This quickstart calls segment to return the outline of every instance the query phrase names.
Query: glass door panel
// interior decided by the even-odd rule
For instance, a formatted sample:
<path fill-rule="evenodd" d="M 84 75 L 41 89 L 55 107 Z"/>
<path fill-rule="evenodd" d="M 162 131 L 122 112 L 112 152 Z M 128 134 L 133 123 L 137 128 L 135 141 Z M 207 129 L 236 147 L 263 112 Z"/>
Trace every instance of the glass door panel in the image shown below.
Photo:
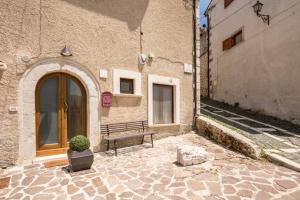
<path fill-rule="evenodd" d="M 59 143 L 59 112 L 58 89 L 58 77 L 53 77 L 48 79 L 43 82 L 40 88 L 39 105 L 39 130 L 40 134 L 39 141 L 39 146 L 50 145 L 48 144 L 54 145 L 52 144 L 58 145 Z"/>
<path fill-rule="evenodd" d="M 154 124 L 170 124 L 174 122 L 173 115 L 173 86 L 156 84 L 153 84 L 153 116 Z"/>
<path fill-rule="evenodd" d="M 77 135 L 85 135 L 84 124 L 84 107 L 85 95 L 80 85 L 76 81 L 69 78 L 67 78 L 66 83 L 66 93 L 67 91 L 66 98 L 66 103 L 67 109 L 66 107 L 67 113 L 67 135 L 68 141 L 73 137 Z"/>

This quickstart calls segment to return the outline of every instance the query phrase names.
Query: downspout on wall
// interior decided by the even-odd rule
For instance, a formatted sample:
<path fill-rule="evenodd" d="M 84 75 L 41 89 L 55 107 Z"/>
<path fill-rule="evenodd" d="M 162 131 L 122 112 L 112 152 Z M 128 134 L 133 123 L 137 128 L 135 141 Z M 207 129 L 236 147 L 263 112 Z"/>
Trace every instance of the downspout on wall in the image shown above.
<path fill-rule="evenodd" d="M 207 98 L 210 99 L 210 65 L 209 67 L 210 61 L 210 21 L 208 13 L 205 13 L 205 15 L 207 18 L 207 58 L 208 56 L 207 61 Z"/>
<path fill-rule="evenodd" d="M 197 76 L 196 69 L 197 59 L 196 38 L 197 30 L 196 32 L 197 24 L 197 18 L 196 11 L 197 7 L 196 4 L 196 0 L 193 0 L 193 85 L 193 100 L 194 104 L 193 115 L 193 129 L 196 127 L 195 124 L 197 113 L 197 79 L 196 74 Z"/>

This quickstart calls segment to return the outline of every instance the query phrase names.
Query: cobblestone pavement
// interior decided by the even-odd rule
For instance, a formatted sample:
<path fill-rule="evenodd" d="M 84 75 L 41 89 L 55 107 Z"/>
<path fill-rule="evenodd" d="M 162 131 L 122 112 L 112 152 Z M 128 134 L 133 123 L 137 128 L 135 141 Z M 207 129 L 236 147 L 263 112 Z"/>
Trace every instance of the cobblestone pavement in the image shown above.
<path fill-rule="evenodd" d="M 113 156 L 113 152 L 97 154 L 93 166 L 96 172 L 72 177 L 61 169 L 63 167 L 46 168 L 41 165 L 26 166 L 21 171 L 9 172 L 10 170 L 1 171 L 1 177 L 12 176 L 9 187 L 0 191 L 0 199 L 63 199 L 98 199 L 151 199 L 155 200 L 164 199 L 171 199 L 175 200 L 186 199 L 196 200 L 207 199 L 226 199 L 230 200 L 241 199 L 259 199 L 263 200 L 274 199 L 300 199 L 300 173 L 263 161 L 253 160 L 242 155 L 223 148 L 204 138 L 192 133 L 175 137 L 170 137 L 154 142 L 155 146 L 152 150 L 148 144 L 120 149 L 117 157 Z M 215 158 L 203 164 L 187 167 L 176 166 L 176 146 L 180 144 L 186 144 L 204 147 Z"/>

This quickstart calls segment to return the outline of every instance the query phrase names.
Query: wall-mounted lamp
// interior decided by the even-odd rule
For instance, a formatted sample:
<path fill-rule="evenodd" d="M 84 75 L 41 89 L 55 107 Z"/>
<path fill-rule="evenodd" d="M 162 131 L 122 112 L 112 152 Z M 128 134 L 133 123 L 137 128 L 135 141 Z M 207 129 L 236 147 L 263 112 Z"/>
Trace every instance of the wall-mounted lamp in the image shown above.
<path fill-rule="evenodd" d="M 155 54 L 151 52 L 148 54 L 148 61 L 152 62 L 155 57 Z"/>
<path fill-rule="evenodd" d="M 70 50 L 66 45 L 61 51 L 61 55 L 64 56 L 69 57 L 67 56 L 72 56 L 72 54 Z"/>
<path fill-rule="evenodd" d="M 257 1 L 256 4 L 253 5 L 254 12 L 255 12 L 258 17 L 262 18 L 263 22 L 267 23 L 269 26 L 270 17 L 269 15 L 265 15 L 260 13 L 264 4 L 263 4 L 259 1 Z"/>
<path fill-rule="evenodd" d="M 142 53 L 141 52 L 138 56 L 138 60 L 140 65 L 144 65 L 146 63 L 147 59 L 147 55 Z"/>
<path fill-rule="evenodd" d="M 138 60 L 140 65 L 144 65 L 148 62 L 149 63 L 151 63 L 155 57 L 155 56 L 154 54 L 150 52 L 149 54 L 140 53 L 138 56 Z"/>

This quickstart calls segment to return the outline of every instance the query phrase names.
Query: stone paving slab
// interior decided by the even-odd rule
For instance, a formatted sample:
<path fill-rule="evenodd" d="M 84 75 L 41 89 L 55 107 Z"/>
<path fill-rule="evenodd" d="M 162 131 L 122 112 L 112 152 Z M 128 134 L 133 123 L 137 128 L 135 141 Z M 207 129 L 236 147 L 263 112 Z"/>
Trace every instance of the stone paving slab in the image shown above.
<path fill-rule="evenodd" d="M 155 200 L 164 199 L 178 200 L 183 199 L 199 200 L 204 199 L 259 199 L 263 200 L 272 199 L 300 199 L 300 173 L 263 161 L 254 160 L 232 151 L 225 149 L 210 141 L 193 133 L 174 137 L 169 137 L 155 142 L 155 148 L 150 148 L 149 144 L 121 149 L 116 158 L 113 152 L 95 154 L 95 161 L 93 167 L 96 172 L 72 177 L 63 171 L 62 167 L 46 168 L 42 165 L 38 164 L 24 167 L 24 169 L 15 171 L 5 170 L 0 172 L 1 177 L 12 177 L 8 188 L 0 190 L 0 199 L 63 199 L 93 199 L 97 200 L 108 199 L 151 199 Z M 202 164 L 186 167 L 182 167 L 176 164 L 176 147 L 183 144 L 204 147 L 208 152 L 214 155 L 215 159 Z"/>

